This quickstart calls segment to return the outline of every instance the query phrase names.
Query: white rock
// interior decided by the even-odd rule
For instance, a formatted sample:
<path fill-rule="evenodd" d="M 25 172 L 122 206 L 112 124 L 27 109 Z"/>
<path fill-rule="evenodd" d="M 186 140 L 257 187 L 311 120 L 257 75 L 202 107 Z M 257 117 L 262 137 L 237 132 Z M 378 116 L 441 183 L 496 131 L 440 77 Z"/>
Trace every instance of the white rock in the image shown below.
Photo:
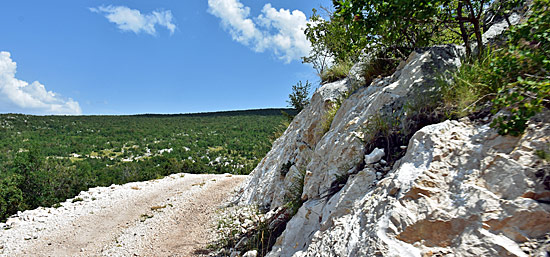
<path fill-rule="evenodd" d="M 241 256 L 243 257 L 256 257 L 258 253 L 257 250 L 252 250 L 247 252 L 243 255 Z"/>
<path fill-rule="evenodd" d="M 375 148 L 372 152 L 364 157 L 365 163 L 366 164 L 370 164 L 375 163 L 379 161 L 384 157 L 385 153 L 384 154 L 384 149 Z"/>
<path fill-rule="evenodd" d="M 368 164 L 377 163 L 384 155 L 383 149 L 377 149 L 365 156 L 365 145 L 358 136 L 373 115 L 384 113 L 385 107 L 408 101 L 413 91 L 430 88 L 440 72 L 459 67 L 463 49 L 449 45 L 413 53 L 394 75 L 375 81 L 368 87 L 360 88 L 341 104 L 327 133 L 322 130 L 324 114 L 341 92 L 350 89 L 349 80 L 326 84 L 314 94 L 309 105 L 297 116 L 283 135 L 275 141 L 272 149 L 253 172 L 236 199 L 239 204 L 256 204 L 269 207 L 272 211 L 284 204 L 285 196 L 295 184 L 294 174 L 304 170 L 303 205 L 289 222 L 268 256 L 485 256 L 526 256 L 520 249 L 519 243 L 540 238 L 550 233 L 550 206 L 539 201 L 549 201 L 550 190 L 544 186 L 544 177 L 550 176 L 534 153 L 534 149 L 543 149 L 550 140 L 550 113 L 543 113 L 536 119 L 544 121 L 528 128 L 521 138 L 500 136 L 486 124 L 478 124 L 471 122 L 447 121 L 422 128 L 411 139 L 408 146 L 401 146 L 406 152 L 405 156 L 394 164 L 393 171 L 386 167 L 384 177 L 368 166 L 355 174 L 362 161 Z M 285 177 L 280 174 L 281 167 L 290 161 L 295 164 Z M 343 176 L 349 176 L 342 189 L 334 187 Z"/>

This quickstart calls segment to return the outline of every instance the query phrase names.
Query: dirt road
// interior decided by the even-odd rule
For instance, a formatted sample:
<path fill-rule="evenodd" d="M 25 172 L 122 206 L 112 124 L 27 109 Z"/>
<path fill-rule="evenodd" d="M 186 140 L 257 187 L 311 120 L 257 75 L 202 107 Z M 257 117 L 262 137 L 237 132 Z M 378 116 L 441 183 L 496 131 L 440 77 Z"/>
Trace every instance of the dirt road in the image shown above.
<path fill-rule="evenodd" d="M 74 200 L 65 202 L 62 208 L 43 208 L 30 213 L 24 212 L 12 225 L 10 229 L 0 232 L 0 253 L 5 256 L 193 256 L 199 253 L 198 249 L 203 249 L 212 237 L 208 230 L 211 226 L 213 216 L 220 205 L 247 176 L 177 174 L 159 180 L 129 184 L 104 188 L 95 188 L 81 194 Z"/>

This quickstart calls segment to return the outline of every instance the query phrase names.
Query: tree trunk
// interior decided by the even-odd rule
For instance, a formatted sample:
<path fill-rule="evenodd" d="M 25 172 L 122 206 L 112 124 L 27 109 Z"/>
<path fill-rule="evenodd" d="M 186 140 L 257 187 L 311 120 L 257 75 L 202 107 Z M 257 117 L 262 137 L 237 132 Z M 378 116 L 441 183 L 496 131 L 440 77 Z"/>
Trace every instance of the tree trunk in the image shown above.
<path fill-rule="evenodd" d="M 462 2 L 459 2 L 458 5 L 457 12 L 459 25 L 460 29 L 460 33 L 464 42 L 466 49 L 466 53 L 467 57 L 471 57 L 471 51 L 472 53 L 469 41 L 469 36 L 466 29 L 464 25 L 465 22 L 462 16 L 462 11 L 463 5 L 462 7 Z"/>
<path fill-rule="evenodd" d="M 472 21 L 473 25 L 474 25 L 474 29 L 476 37 L 478 50 L 477 55 L 478 55 L 478 59 L 481 59 L 481 57 L 483 53 L 484 48 L 483 44 L 481 31 L 480 28 L 479 19 L 474 18 Z"/>
<path fill-rule="evenodd" d="M 480 59 L 483 53 L 483 47 L 482 36 L 480 26 L 480 20 L 482 12 L 483 6 L 484 1 L 481 2 L 479 11 L 478 15 L 476 15 L 475 10 L 475 8 L 471 1 L 472 0 L 467 0 L 467 2 L 466 3 L 470 13 L 469 18 L 474 27 L 474 32 L 476 37 L 478 52 L 477 51 L 478 59 Z"/>

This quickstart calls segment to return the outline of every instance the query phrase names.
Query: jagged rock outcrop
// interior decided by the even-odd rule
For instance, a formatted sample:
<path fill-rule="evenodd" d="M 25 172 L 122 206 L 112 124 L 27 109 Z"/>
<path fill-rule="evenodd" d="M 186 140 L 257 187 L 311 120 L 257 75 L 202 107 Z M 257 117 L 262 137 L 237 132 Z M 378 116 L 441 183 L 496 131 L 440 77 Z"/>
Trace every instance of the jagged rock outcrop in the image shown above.
<path fill-rule="evenodd" d="M 446 72 L 457 69 L 463 56 L 463 48 L 451 45 L 434 47 L 415 52 L 399 66 L 392 76 L 375 79 L 367 88 L 359 73 L 359 64 L 353 68 L 349 77 L 343 80 L 324 85 L 313 95 L 310 105 L 297 115 L 288 129 L 274 144 L 272 149 L 253 172 L 236 197 L 237 204 L 257 204 L 272 210 L 284 206 L 297 174 L 305 172 L 302 199 L 303 205 L 287 224 L 268 256 L 546 256 L 550 251 L 550 164 L 536 155 L 536 151 L 550 151 L 550 111 L 546 110 L 532 119 L 523 137 L 500 136 L 490 125 L 490 117 L 474 120 L 447 121 L 427 126 L 414 133 L 408 144 L 400 147 L 405 154 L 396 163 L 388 163 L 389 153 L 383 153 L 365 140 L 369 123 L 375 117 L 391 116 L 395 111 L 403 111 L 407 115 L 405 106 L 414 106 L 416 102 L 428 101 L 431 93 L 438 89 L 437 79 Z M 323 126 L 334 103 L 344 95 L 349 95 L 342 103 L 335 115 L 327 132 Z"/>
<path fill-rule="evenodd" d="M 437 77 L 442 71 L 456 69 L 460 64 L 463 49 L 456 46 L 440 46 L 421 52 L 414 52 L 404 64 L 397 70 L 393 76 L 377 80 L 368 87 L 362 87 L 345 100 L 333 119 L 330 129 L 325 133 L 322 125 L 326 118 L 326 114 L 332 106 L 332 103 L 356 86 L 351 79 L 347 79 L 324 85 L 312 97 L 310 105 L 297 115 L 283 135 L 274 142 L 272 149 L 251 174 L 251 178 L 246 183 L 242 193 L 237 196 L 240 203 L 254 203 L 274 209 L 284 204 L 284 197 L 293 182 L 293 175 L 305 169 L 306 173 L 304 192 L 304 199 L 319 198 L 328 190 L 335 177 L 345 174 L 363 160 L 365 146 L 361 139 L 361 130 L 370 117 L 379 113 L 383 107 L 406 102 L 397 99 L 412 95 L 414 91 L 429 91 L 435 85 Z"/>
<path fill-rule="evenodd" d="M 343 189 L 326 201 L 308 201 L 287 226 L 287 230 L 270 256 L 319 256 L 319 252 L 324 256 L 503 256 L 545 256 L 549 246 L 533 242 L 547 240 L 550 230 L 550 166 L 535 155 L 535 150 L 548 148 L 550 140 L 550 112 L 538 117 L 539 121 L 531 123 L 527 132 L 522 138 L 500 136 L 486 124 L 477 124 L 467 121 L 449 121 L 425 127 L 416 133 L 409 143 L 407 154 L 384 179 L 377 181 L 371 170 L 366 169 L 351 177 Z M 319 224 L 316 229 L 292 229 L 303 224 Z M 314 234 L 310 240 L 299 240 L 305 236 L 304 231 Z M 296 247 L 295 242 L 303 244 Z"/>

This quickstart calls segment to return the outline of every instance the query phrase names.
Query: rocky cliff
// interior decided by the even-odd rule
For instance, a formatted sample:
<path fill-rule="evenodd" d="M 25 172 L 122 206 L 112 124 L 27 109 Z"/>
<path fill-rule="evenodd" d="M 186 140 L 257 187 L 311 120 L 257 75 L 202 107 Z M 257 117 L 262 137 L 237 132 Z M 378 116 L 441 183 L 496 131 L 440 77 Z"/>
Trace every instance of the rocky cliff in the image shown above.
<path fill-rule="evenodd" d="M 550 248 L 550 164 L 535 153 L 550 149 L 550 112 L 544 111 L 532 119 L 525 134 L 520 137 L 502 136 L 489 126 L 492 117 L 466 118 L 432 124 L 427 114 L 420 118 L 410 115 L 422 115 L 421 105 L 429 103 L 432 92 L 436 91 L 441 75 L 460 67 L 463 49 L 457 46 L 439 46 L 413 52 L 406 62 L 401 63 L 392 76 L 376 79 L 367 86 L 358 74 L 361 64 L 356 65 L 347 79 L 324 85 L 315 92 L 308 107 L 298 114 L 283 135 L 275 141 L 272 149 L 253 172 L 235 199 L 241 205 L 259 205 L 271 211 L 283 208 L 301 173 L 305 173 L 302 196 L 303 204 L 287 224 L 268 256 L 548 256 Z M 400 125 L 408 141 L 396 146 L 399 140 L 373 140 L 373 135 L 390 120 L 403 123 L 414 122 L 409 126 Z M 336 104 L 341 105 L 333 118 L 329 114 Z"/>

